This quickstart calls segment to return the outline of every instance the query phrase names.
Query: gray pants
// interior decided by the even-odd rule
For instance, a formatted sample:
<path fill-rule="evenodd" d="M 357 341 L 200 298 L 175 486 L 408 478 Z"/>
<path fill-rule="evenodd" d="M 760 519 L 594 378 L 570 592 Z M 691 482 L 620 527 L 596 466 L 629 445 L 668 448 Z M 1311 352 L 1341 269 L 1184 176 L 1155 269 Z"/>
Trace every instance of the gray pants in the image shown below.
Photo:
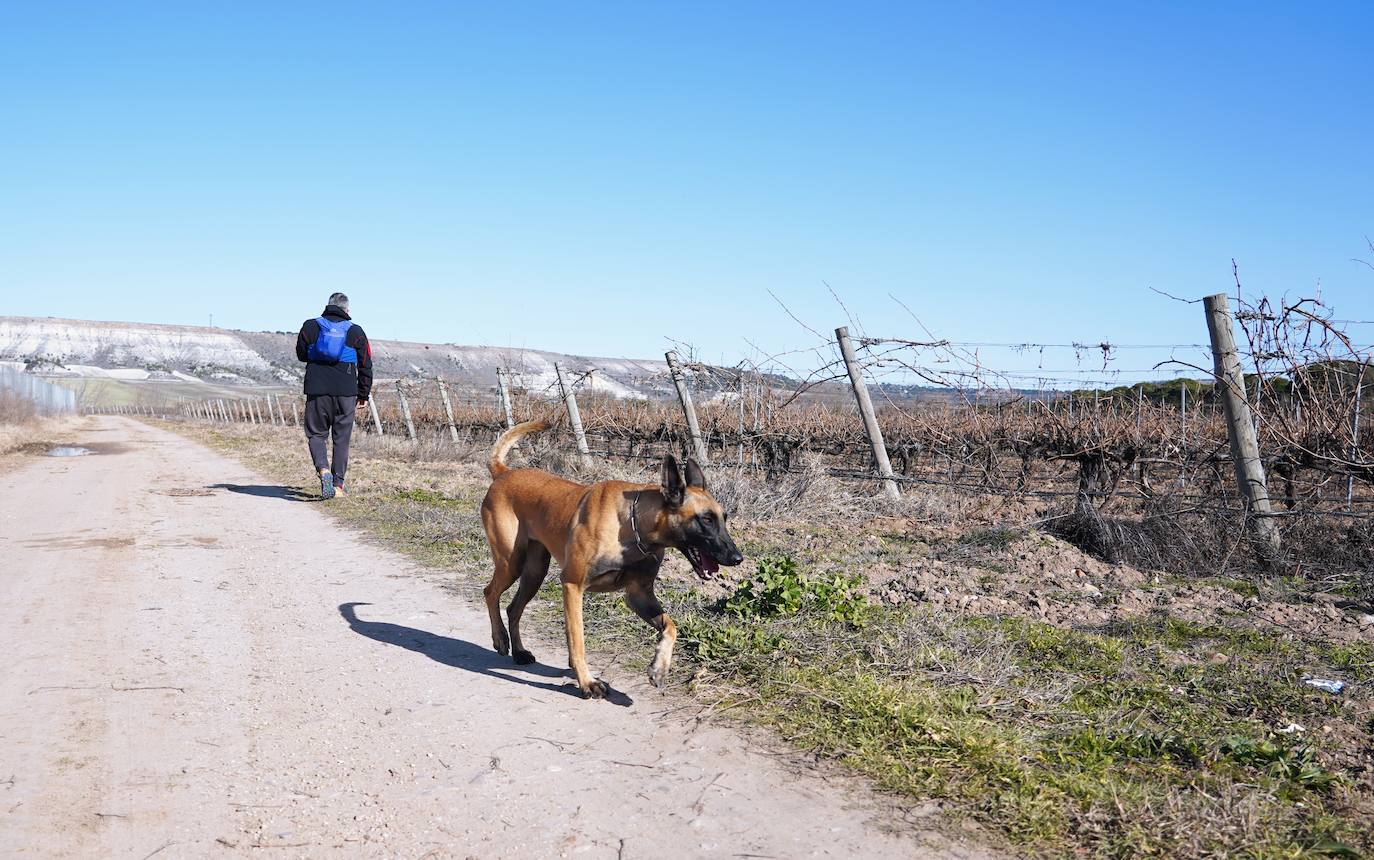
<path fill-rule="evenodd" d="M 357 396 L 316 395 L 307 397 L 304 413 L 304 426 L 310 453 L 317 473 L 330 468 L 336 483 L 342 484 L 347 470 L 349 446 L 357 403 Z M 333 435 L 333 462 L 331 470 L 327 449 L 326 435 Z"/>

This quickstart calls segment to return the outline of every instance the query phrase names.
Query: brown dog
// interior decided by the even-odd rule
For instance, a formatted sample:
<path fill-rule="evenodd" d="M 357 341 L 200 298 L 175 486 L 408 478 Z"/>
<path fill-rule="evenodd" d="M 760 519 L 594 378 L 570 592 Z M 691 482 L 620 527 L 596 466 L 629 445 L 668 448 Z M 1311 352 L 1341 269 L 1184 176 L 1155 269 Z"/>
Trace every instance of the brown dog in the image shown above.
<path fill-rule="evenodd" d="M 495 650 L 521 664 L 534 663 L 534 656 L 522 646 L 518 625 L 525 607 L 544 582 L 552 555 L 560 565 L 569 662 L 584 697 L 602 697 L 608 688 L 587 671 L 583 634 L 582 605 L 584 592 L 625 591 L 626 602 L 635 613 L 660 632 L 658 646 L 648 672 L 651 682 L 661 687 L 670 665 L 677 630 L 653 591 L 666 548 L 679 548 L 700 577 L 717 571 L 720 565 L 737 565 L 744 559 L 726 530 L 726 516 L 706 488 L 704 473 L 695 461 L 688 459 L 684 478 L 671 454 L 664 459 L 661 485 L 608 481 L 585 486 L 536 469 L 509 469 L 504 459 L 520 437 L 547 429 L 546 422 L 527 422 L 509 429 L 495 443 L 488 463 L 493 480 L 480 508 L 494 563 L 494 576 L 484 590 Z M 520 586 L 508 607 L 509 636 L 500 616 L 499 599 L 518 577 Z"/>

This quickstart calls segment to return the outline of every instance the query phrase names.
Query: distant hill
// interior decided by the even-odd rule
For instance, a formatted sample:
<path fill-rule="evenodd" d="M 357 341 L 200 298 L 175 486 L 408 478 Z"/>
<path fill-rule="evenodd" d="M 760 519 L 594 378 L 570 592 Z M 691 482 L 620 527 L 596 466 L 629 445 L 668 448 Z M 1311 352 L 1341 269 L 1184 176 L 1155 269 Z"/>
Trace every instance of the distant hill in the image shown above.
<path fill-rule="evenodd" d="M 294 356 L 295 332 L 256 332 L 208 327 L 0 316 L 0 360 L 81 390 L 83 402 L 114 403 L 159 401 L 216 394 L 223 397 L 248 388 L 299 389 L 304 366 Z M 493 389 L 498 366 L 512 371 L 514 385 L 535 393 L 556 393 L 555 362 L 574 373 L 596 370 L 579 388 L 622 398 L 666 399 L 674 395 L 665 361 L 583 356 L 540 350 L 379 340 L 372 340 L 376 376 L 380 380 L 444 377 L 456 392 L 475 394 Z M 885 400 L 965 403 L 969 395 L 952 388 L 882 384 Z M 804 399 L 848 406 L 853 401 L 847 382 L 828 381 L 809 390 Z M 695 386 L 713 393 L 712 376 L 724 383 L 734 376 L 730 370 L 695 377 Z M 781 390 L 795 390 L 796 380 L 768 373 L 764 383 Z M 999 392 L 983 396 L 994 400 L 1016 395 L 1044 397 L 1044 392 Z"/>
<path fill-rule="evenodd" d="M 111 379 L 129 382 L 207 383 L 214 386 L 297 386 L 304 368 L 294 355 L 296 332 L 254 332 L 205 327 L 24 317 L 0 317 L 0 361 L 21 364 L 42 376 L 77 379 Z M 672 391 L 665 361 L 581 356 L 527 349 L 372 340 L 375 370 L 379 379 L 442 376 L 458 389 L 487 390 L 495 384 L 497 366 L 511 369 L 517 385 L 539 392 L 556 385 L 555 361 L 574 373 L 596 368 L 586 387 L 618 397 L 665 398 Z"/>

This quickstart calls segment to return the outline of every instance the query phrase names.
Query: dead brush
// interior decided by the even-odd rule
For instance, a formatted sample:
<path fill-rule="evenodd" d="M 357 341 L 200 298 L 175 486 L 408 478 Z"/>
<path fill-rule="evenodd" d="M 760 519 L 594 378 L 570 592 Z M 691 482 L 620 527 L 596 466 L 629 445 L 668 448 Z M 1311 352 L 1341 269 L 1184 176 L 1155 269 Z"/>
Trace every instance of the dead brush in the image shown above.
<path fill-rule="evenodd" d="M 1202 508 L 1167 496 L 1140 504 L 1136 515 L 1111 515 L 1080 499 L 1071 512 L 1047 518 L 1042 530 L 1109 564 L 1124 564 L 1142 570 L 1152 570 L 1203 577 L 1231 574 L 1250 579 L 1257 571 L 1255 560 L 1259 553 L 1251 545 L 1241 516 L 1231 510 Z"/>
<path fill-rule="evenodd" d="M 37 410 L 33 401 L 7 389 L 0 388 L 0 425 L 7 424 L 14 425 L 32 423 L 37 417 Z"/>

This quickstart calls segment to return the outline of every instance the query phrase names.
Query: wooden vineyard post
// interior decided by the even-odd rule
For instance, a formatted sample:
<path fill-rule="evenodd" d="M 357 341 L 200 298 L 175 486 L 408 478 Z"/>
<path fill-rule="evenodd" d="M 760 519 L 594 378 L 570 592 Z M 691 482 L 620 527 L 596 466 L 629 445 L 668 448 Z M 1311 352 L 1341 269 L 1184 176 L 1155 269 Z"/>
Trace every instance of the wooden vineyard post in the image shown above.
<path fill-rule="evenodd" d="M 297 398 L 293 396 L 290 398 L 290 402 L 292 413 L 293 424 L 298 427 L 300 426 L 300 421 L 298 409 Z"/>
<path fill-rule="evenodd" d="M 665 356 L 688 428 L 695 456 L 700 464 L 705 465 L 709 460 L 701 434 L 697 417 L 686 380 L 681 368 L 676 351 L 668 351 Z"/>
<path fill-rule="evenodd" d="M 882 483 L 884 493 L 889 497 L 895 499 L 900 497 L 900 491 L 894 477 L 881 432 L 849 335 L 847 327 L 838 327 L 835 332 L 864 424 L 866 432 Z"/>
<path fill-rule="evenodd" d="M 440 377 L 436 377 L 437 386 L 439 391 L 452 442 L 456 446 L 458 443 L 458 434 L 447 386 L 446 382 Z"/>
<path fill-rule="evenodd" d="M 369 408 L 373 421 L 375 431 L 379 437 L 384 435 L 383 425 L 380 418 L 380 408 L 374 391 L 369 402 Z"/>
<path fill-rule="evenodd" d="M 1255 427 L 1246 397 L 1243 374 L 1236 351 L 1227 294 L 1221 293 L 1203 298 L 1213 355 L 1216 384 L 1222 397 L 1231 451 L 1237 482 L 1255 531 L 1271 553 L 1277 553 L 1280 547 L 1280 537 L 1271 513 L 1270 502 Z"/>
<path fill-rule="evenodd" d="M 563 397 L 578 450 L 584 464 L 590 464 L 590 453 L 574 392 L 571 386 L 567 381 L 563 370 L 560 364 L 554 363 L 555 370 L 561 393 Z"/>
<path fill-rule="evenodd" d="M 409 441 L 416 442 L 416 436 L 411 414 L 402 380 L 397 380 L 396 385 L 400 405 Z"/>
<path fill-rule="evenodd" d="M 506 378 L 506 374 L 502 367 L 498 367 L 496 371 L 497 379 L 498 396 L 502 407 L 507 428 L 514 427 L 514 422 L 513 411 L 510 392 Z"/>

